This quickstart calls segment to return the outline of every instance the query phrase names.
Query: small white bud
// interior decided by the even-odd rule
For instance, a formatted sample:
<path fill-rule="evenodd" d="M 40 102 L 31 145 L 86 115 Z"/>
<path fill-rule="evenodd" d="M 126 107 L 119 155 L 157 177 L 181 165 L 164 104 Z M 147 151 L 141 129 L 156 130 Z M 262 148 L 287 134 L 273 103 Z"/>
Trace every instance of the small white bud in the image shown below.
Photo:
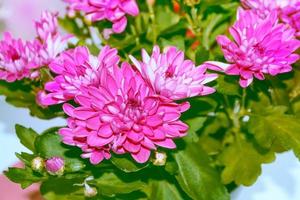
<path fill-rule="evenodd" d="M 249 115 L 245 115 L 242 119 L 243 122 L 248 122 L 250 119 Z"/>
<path fill-rule="evenodd" d="M 93 197 L 97 195 L 97 193 L 98 193 L 96 188 L 95 187 L 91 187 L 86 183 L 83 185 L 85 186 L 84 193 L 85 197 Z"/>
<path fill-rule="evenodd" d="M 157 150 L 155 153 L 155 157 L 153 161 L 153 164 L 157 166 L 164 166 L 166 164 L 167 156 L 165 152 L 157 152 Z"/>
<path fill-rule="evenodd" d="M 39 172 L 43 170 L 45 164 L 43 158 L 39 157 L 34 158 L 31 162 L 31 167 L 34 171 L 38 171 Z"/>

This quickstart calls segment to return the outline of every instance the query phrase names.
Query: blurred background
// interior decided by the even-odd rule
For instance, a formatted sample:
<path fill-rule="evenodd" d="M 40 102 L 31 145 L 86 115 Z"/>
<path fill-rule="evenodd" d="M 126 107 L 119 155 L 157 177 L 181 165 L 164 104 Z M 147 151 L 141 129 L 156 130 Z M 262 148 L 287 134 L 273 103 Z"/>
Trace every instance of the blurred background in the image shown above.
<path fill-rule="evenodd" d="M 291 151 L 286 153 L 278 154 L 275 162 L 271 164 L 263 165 L 262 171 L 263 175 L 259 177 L 256 183 L 250 187 L 241 187 L 232 194 L 232 200 L 300 200 L 300 163 Z M 17 162 L 15 152 L 27 151 L 19 142 L 14 131 L 14 127 L 16 123 L 29 127 L 31 127 L 37 131 L 40 132 L 50 127 L 64 125 L 65 123 L 64 119 L 42 120 L 31 117 L 27 109 L 16 108 L 6 103 L 4 97 L 0 96 L 0 168 L 1 172 Z M 61 15 L 64 13 L 64 3 L 60 0 L 0 0 L 0 37 L 2 38 L 3 31 L 10 31 L 16 37 L 20 37 L 24 39 L 30 39 L 34 37 L 35 33 L 33 23 L 40 15 L 42 10 L 59 11 Z M 9 199 L 3 199 L 4 190 L 3 192 L 0 186 L 0 192 L 2 196 L 1 200 L 7 200 Z M 16 200 L 11 198 L 9 200 Z"/>

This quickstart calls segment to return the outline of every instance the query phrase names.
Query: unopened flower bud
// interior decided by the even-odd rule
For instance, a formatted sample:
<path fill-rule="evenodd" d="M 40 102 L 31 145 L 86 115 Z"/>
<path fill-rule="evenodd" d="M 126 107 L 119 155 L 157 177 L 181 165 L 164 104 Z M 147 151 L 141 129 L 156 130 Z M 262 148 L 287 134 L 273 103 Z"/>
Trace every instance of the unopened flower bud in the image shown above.
<path fill-rule="evenodd" d="M 97 193 L 98 193 L 96 188 L 95 187 L 91 187 L 87 184 L 85 184 L 85 186 L 84 193 L 85 197 L 93 197 L 97 195 Z"/>
<path fill-rule="evenodd" d="M 64 160 L 62 158 L 58 157 L 53 157 L 49 159 L 47 159 L 45 164 L 47 172 L 52 175 L 56 175 L 61 176 L 63 174 L 65 166 L 64 165 Z"/>
<path fill-rule="evenodd" d="M 167 156 L 165 152 L 155 152 L 155 157 L 153 161 L 153 164 L 157 166 L 164 166 L 166 163 Z"/>
<path fill-rule="evenodd" d="M 31 162 L 31 168 L 35 171 L 39 171 L 39 172 L 43 170 L 44 166 L 44 160 L 40 157 L 35 157 Z"/>

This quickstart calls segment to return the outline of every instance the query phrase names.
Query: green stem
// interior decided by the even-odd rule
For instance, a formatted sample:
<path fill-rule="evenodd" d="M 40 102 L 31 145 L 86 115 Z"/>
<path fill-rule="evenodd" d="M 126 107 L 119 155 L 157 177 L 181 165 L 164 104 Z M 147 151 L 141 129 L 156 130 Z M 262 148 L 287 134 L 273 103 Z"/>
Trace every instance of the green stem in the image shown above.
<path fill-rule="evenodd" d="M 153 40 L 153 44 L 156 44 L 157 42 L 157 37 L 156 26 L 157 28 L 156 23 L 155 13 L 153 7 L 154 6 L 152 6 L 148 4 L 147 4 L 150 15 L 150 17 L 152 24 Z"/>
<path fill-rule="evenodd" d="M 247 108 L 246 105 L 247 107 L 246 102 L 246 97 L 247 95 L 246 90 L 247 89 L 243 88 L 242 93 L 241 107 L 240 111 L 240 115 L 244 115 L 246 112 Z"/>

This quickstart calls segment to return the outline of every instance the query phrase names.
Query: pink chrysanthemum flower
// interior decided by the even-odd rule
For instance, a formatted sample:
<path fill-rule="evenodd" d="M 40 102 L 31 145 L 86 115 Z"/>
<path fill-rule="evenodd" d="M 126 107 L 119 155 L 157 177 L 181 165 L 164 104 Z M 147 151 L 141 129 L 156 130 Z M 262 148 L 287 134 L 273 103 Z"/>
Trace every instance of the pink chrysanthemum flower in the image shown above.
<path fill-rule="evenodd" d="M 40 51 L 39 53 L 43 62 L 42 65 L 47 65 L 68 47 L 68 43 L 73 36 L 68 34 L 69 35 L 61 35 L 58 30 L 58 13 L 53 13 L 46 11 L 44 11 L 41 16 L 41 19 L 35 23 L 36 31 L 39 38 L 40 44 L 36 44 L 41 46 L 40 47 Z"/>
<path fill-rule="evenodd" d="M 44 11 L 41 16 L 40 20 L 35 22 L 36 31 L 38 36 L 43 40 L 48 40 L 46 39 L 50 36 L 56 36 L 58 33 L 58 23 L 57 19 L 58 13 L 52 13 L 48 11 Z"/>
<path fill-rule="evenodd" d="M 240 75 L 240 85 L 243 87 L 247 87 L 252 82 L 254 77 L 261 80 L 264 80 L 264 74 L 269 74 L 273 76 L 282 73 L 288 72 L 292 70 L 291 64 L 295 63 L 299 59 L 299 55 L 293 53 L 300 45 L 299 41 L 294 38 L 294 30 L 286 26 L 287 25 L 277 23 L 277 17 L 276 12 L 271 12 L 271 14 L 264 19 L 262 19 L 251 10 L 247 10 L 239 9 L 236 23 L 232 26 L 229 30 L 234 39 L 233 43 L 227 36 L 221 35 L 217 37 L 217 41 L 221 47 L 224 54 L 225 58 L 230 64 L 226 64 L 217 62 L 206 62 L 206 65 L 213 69 L 223 69 L 227 74 L 234 75 Z"/>
<path fill-rule="evenodd" d="M 60 129 L 59 133 L 61 134 L 65 143 L 80 146 L 85 153 L 82 157 L 89 157 L 92 164 L 98 164 L 104 158 L 110 158 L 105 150 L 109 149 L 118 154 L 130 153 L 135 160 L 140 163 L 146 162 L 149 158 L 152 150 L 156 149 L 158 146 L 172 149 L 176 147 L 172 139 L 182 137 L 187 133 L 188 126 L 178 119 L 182 112 L 186 111 L 189 107 L 188 103 L 177 104 L 166 98 L 161 96 L 157 96 L 141 76 L 139 72 L 135 72 L 128 63 L 123 63 L 121 68 L 114 67 L 112 73 L 105 70 L 101 70 L 101 84 L 96 87 L 92 87 L 85 88 L 81 94 L 76 96 L 75 99 L 79 106 L 75 108 L 69 104 L 64 104 L 64 110 L 70 117 L 68 121 L 69 128 Z"/>
<path fill-rule="evenodd" d="M 127 21 L 126 14 L 133 16 L 137 16 L 139 14 L 139 10 L 137 4 L 135 0 L 104 0 L 100 1 L 96 0 L 63 0 L 70 4 L 70 10 L 82 11 L 87 14 L 87 18 L 94 22 L 94 21 L 107 20 L 113 23 L 112 30 L 116 33 L 120 33 L 124 31 L 127 25 Z"/>
<path fill-rule="evenodd" d="M 5 80 L 9 82 L 13 82 L 17 80 L 20 80 L 24 78 L 35 78 L 39 75 L 39 71 L 35 71 L 40 65 L 40 61 L 39 56 L 37 52 L 39 51 L 39 47 L 35 45 L 35 43 L 28 42 L 24 42 L 20 39 L 15 39 L 7 32 L 3 34 L 3 39 L 0 43 L 0 79 Z"/>
<path fill-rule="evenodd" d="M 271 12 L 276 11 L 278 12 L 278 16 L 281 20 L 283 22 L 288 24 L 296 30 L 296 36 L 300 36 L 300 4 L 299 0 L 241 0 L 242 6 L 246 9 L 251 9 L 262 18 L 264 18 L 268 16 Z"/>
<path fill-rule="evenodd" d="M 97 86 L 99 83 L 99 72 L 103 68 L 111 68 L 119 63 L 119 58 L 116 49 L 112 49 L 106 45 L 101 51 L 98 57 L 91 55 L 86 47 L 79 47 L 64 52 L 56 59 L 49 65 L 51 71 L 58 75 L 53 80 L 45 84 L 45 90 L 49 93 L 41 92 L 38 96 L 38 103 L 45 106 L 62 103 L 66 101 L 74 99 L 75 95 L 79 93 L 81 88 L 87 86 Z"/>
<path fill-rule="evenodd" d="M 155 46 L 152 53 L 151 58 L 144 49 L 142 52 L 142 60 L 141 62 L 130 56 L 132 61 L 136 67 L 141 73 L 144 78 L 149 82 L 157 93 L 173 100 L 177 100 L 200 95 L 207 95 L 215 92 L 215 89 L 204 85 L 205 84 L 216 79 L 218 75 L 214 74 L 206 74 L 206 66 L 200 66 L 196 67 L 192 60 L 184 60 L 184 52 L 179 50 L 175 47 L 170 47 L 166 48 L 164 52 L 161 54 L 159 47 Z"/>
<path fill-rule="evenodd" d="M 296 36 L 299 37 L 300 37 L 300 1 L 295 4 L 291 6 L 288 6 L 282 9 L 281 16 L 281 20 L 286 23 L 290 25 L 292 27 L 297 31 Z"/>

